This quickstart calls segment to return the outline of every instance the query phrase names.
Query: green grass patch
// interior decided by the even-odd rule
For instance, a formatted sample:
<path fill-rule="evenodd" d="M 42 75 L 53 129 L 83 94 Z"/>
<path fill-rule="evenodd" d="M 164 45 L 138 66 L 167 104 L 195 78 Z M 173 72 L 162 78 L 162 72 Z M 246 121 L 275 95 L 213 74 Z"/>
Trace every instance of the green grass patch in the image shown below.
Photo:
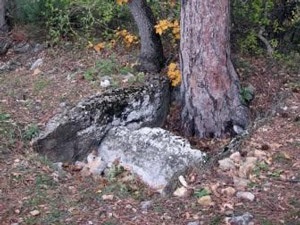
<path fill-rule="evenodd" d="M 22 130 L 18 124 L 12 119 L 10 114 L 4 112 L 0 110 L 0 153 L 8 153 L 14 146 L 14 145 L 18 139 L 22 136 Z"/>
<path fill-rule="evenodd" d="M 33 90 L 35 93 L 38 93 L 45 89 L 49 84 L 50 83 L 49 80 L 43 79 L 41 78 L 39 79 L 34 83 Z"/>
<path fill-rule="evenodd" d="M 95 65 L 87 69 L 83 74 L 84 79 L 88 81 L 95 81 L 104 76 L 123 75 L 134 72 L 134 69 L 129 66 L 124 66 L 119 64 L 119 63 L 114 55 L 110 57 L 105 59 L 101 59 L 101 60 L 95 63 Z"/>

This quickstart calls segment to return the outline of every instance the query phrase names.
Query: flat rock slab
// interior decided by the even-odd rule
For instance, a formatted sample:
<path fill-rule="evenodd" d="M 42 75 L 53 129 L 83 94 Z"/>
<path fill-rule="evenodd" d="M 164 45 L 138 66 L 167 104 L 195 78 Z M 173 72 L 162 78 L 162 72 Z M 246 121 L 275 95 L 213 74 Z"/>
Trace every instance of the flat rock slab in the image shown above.
<path fill-rule="evenodd" d="M 93 148 L 97 147 L 106 134 L 112 127 L 119 126 L 125 126 L 131 129 L 137 129 L 144 126 L 151 126 L 149 127 L 161 126 L 167 116 L 169 104 L 169 82 L 167 78 L 160 77 L 159 75 L 151 75 L 150 81 L 141 86 L 108 90 L 107 92 L 84 99 L 71 109 L 67 109 L 62 113 L 57 115 L 48 122 L 44 131 L 37 138 L 33 140 L 33 148 L 38 152 L 46 156 L 53 161 L 74 161 L 84 159 Z"/>
<path fill-rule="evenodd" d="M 177 183 L 178 176 L 184 174 L 189 167 L 202 165 L 205 162 L 206 154 L 200 151 L 201 150 L 192 149 L 188 141 L 167 131 L 160 128 L 154 128 L 144 127 L 133 131 L 125 127 L 120 126 L 111 129 L 102 141 L 98 151 L 99 156 L 109 165 L 118 160 L 120 164 L 139 176 L 141 180 L 157 191 L 168 194 L 173 190 L 172 184 L 173 185 Z"/>

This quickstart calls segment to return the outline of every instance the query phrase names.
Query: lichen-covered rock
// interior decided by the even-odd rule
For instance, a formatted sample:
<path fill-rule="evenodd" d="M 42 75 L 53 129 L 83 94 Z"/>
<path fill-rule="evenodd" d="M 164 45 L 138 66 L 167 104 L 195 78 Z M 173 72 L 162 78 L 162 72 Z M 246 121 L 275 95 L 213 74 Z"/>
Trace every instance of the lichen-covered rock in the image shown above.
<path fill-rule="evenodd" d="M 145 127 L 132 131 L 125 127 L 116 127 L 111 129 L 102 141 L 98 151 L 99 156 L 109 165 L 117 160 L 123 166 L 139 176 L 146 184 L 160 192 L 170 194 L 174 189 L 175 180 L 177 180 L 180 175 L 184 174 L 189 167 L 196 166 L 203 164 L 205 160 L 205 153 L 201 152 L 200 150 L 192 149 L 188 141 L 167 131 L 160 128 L 153 128 Z"/>
<path fill-rule="evenodd" d="M 45 155 L 52 160 L 57 161 L 73 161 L 82 159 L 90 152 L 92 148 L 98 145 L 110 129 L 115 126 L 125 126 L 131 129 L 137 129 L 144 126 L 151 126 L 149 127 L 161 126 L 165 119 L 169 108 L 169 84 L 168 80 L 157 75 L 153 75 L 150 81 L 145 83 L 143 86 L 120 89 L 110 90 L 102 94 L 92 96 L 80 102 L 77 106 L 58 115 L 51 119 L 46 126 L 45 131 L 40 134 L 37 138 L 33 140 L 33 148 L 37 151 Z"/>

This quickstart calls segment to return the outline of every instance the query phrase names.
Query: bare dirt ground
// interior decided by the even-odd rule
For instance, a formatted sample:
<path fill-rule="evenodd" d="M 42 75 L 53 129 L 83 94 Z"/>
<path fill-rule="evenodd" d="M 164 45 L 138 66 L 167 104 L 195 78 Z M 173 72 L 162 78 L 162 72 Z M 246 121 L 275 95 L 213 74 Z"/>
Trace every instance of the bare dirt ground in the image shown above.
<path fill-rule="evenodd" d="M 173 197 L 161 197 L 135 179 L 129 179 L 127 172 L 113 175 L 109 178 L 94 179 L 90 177 L 83 177 L 69 165 L 65 165 L 65 172 L 57 172 L 51 162 L 33 152 L 30 147 L 30 140 L 61 107 L 74 104 L 82 98 L 104 90 L 100 85 L 101 76 L 113 76 L 113 87 L 128 85 L 123 83 L 121 72 L 130 73 L 130 64 L 134 62 L 134 57 L 125 49 L 105 50 L 99 54 L 91 50 L 79 50 L 70 46 L 63 49 L 46 49 L 36 53 L 15 54 L 11 52 L 0 59 L 1 66 L 8 62 L 14 62 L 15 67 L 10 71 L 1 71 L 0 76 L 0 219 L 0 224 L 100 224 L 104 225 L 131 224 L 170 224 L 179 225 L 194 222 L 201 224 L 224 224 L 227 216 L 242 214 L 249 211 L 253 216 L 252 224 L 271 225 L 279 224 L 300 225 L 300 76 L 300 71 L 290 72 L 283 66 L 262 58 L 237 57 L 236 64 L 243 84 L 255 86 L 255 98 L 251 105 L 253 126 L 248 137 L 242 143 L 239 149 L 243 158 L 257 150 L 265 152 L 265 158 L 256 165 L 249 175 L 250 182 L 245 189 L 255 195 L 254 201 L 245 200 L 221 191 L 228 187 L 233 187 L 233 178 L 236 171 L 222 172 L 216 163 L 206 170 L 195 169 L 185 178 L 194 189 L 195 193 L 185 198 Z M 214 140 L 192 140 L 193 144 L 211 154 L 218 152 L 229 140 Z M 197 201 L 203 188 L 211 189 L 212 204 L 205 206 Z M 171 112 L 167 126 L 176 133 L 180 130 L 173 124 L 178 124 L 179 109 L 174 108 Z M 43 63 L 38 69 L 30 70 L 30 65 L 39 58 L 43 58 Z"/>

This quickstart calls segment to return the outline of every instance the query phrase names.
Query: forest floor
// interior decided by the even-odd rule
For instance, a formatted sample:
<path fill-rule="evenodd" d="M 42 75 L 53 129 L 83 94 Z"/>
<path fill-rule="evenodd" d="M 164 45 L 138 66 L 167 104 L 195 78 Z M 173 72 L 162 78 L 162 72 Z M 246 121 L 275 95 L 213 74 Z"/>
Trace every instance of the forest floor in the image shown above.
<path fill-rule="evenodd" d="M 221 171 L 217 163 L 206 170 L 193 170 L 186 178 L 187 182 L 194 187 L 195 193 L 187 197 L 162 197 L 143 185 L 138 179 L 128 180 L 123 173 L 109 179 L 95 179 L 81 176 L 79 172 L 68 170 L 61 174 L 57 172 L 51 162 L 31 150 L 30 141 L 54 114 L 66 105 L 73 105 L 84 97 L 101 92 L 106 88 L 100 88 L 100 80 L 105 76 L 112 77 L 112 87 L 131 85 L 142 80 L 137 75 L 125 83 L 121 81 L 129 73 L 133 73 L 130 63 L 134 64 L 134 54 L 126 49 L 103 50 L 100 54 L 88 48 L 79 50 L 70 45 L 60 49 L 46 49 L 36 53 L 15 54 L 11 51 L 0 59 L 0 68 L 7 64 L 13 67 L 8 71 L 0 71 L 0 224 L 100 224 L 104 225 L 147 224 L 187 225 L 190 221 L 196 224 L 225 224 L 228 216 L 250 213 L 253 217 L 251 224 L 272 225 L 282 224 L 291 225 L 300 225 L 300 70 L 289 71 L 285 66 L 265 58 L 235 56 L 235 64 L 243 85 L 252 85 L 255 89 L 255 98 L 251 104 L 253 127 L 248 137 L 244 140 L 239 148 L 242 158 L 256 151 L 263 152 L 264 158 L 258 162 L 248 175 L 250 181 L 244 189 L 255 195 L 254 201 L 237 198 L 235 194 L 226 191 L 228 187 L 234 187 L 233 178 L 237 171 Z M 192 144 L 212 155 L 224 146 L 230 139 L 192 140 Z M 173 107 L 166 126 L 177 134 L 181 131 L 173 124 L 178 124 L 179 108 Z M 211 201 L 206 205 L 199 201 L 203 192 L 203 187 L 210 190 Z M 30 70 L 30 66 L 39 58 L 43 59 L 43 64 L 34 70 Z"/>

